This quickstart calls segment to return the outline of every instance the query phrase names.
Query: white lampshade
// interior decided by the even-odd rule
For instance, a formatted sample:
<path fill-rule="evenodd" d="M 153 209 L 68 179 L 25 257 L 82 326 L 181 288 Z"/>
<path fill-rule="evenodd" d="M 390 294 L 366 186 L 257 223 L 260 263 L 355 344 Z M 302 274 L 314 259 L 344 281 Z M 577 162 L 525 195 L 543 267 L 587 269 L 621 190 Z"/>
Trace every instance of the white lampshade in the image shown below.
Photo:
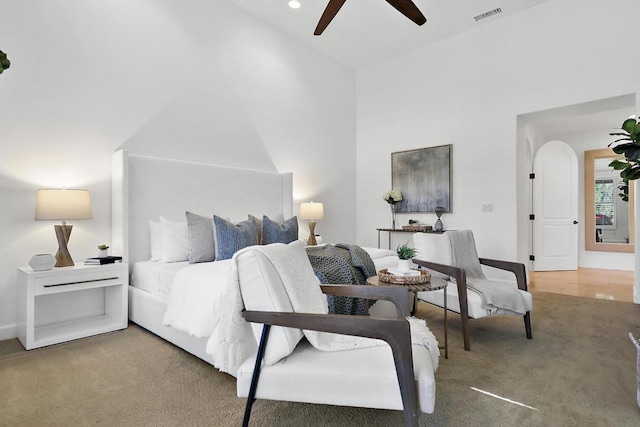
<path fill-rule="evenodd" d="M 308 220 L 312 221 L 324 219 L 324 214 L 323 203 L 307 202 L 300 204 L 299 218 L 303 220 Z"/>
<path fill-rule="evenodd" d="M 55 257 L 56 261 L 55 267 L 64 267 L 73 266 L 74 263 L 68 250 L 68 243 L 72 229 L 72 225 L 66 225 L 66 220 L 79 220 L 92 219 L 92 213 L 90 196 L 88 190 L 66 189 L 37 189 L 35 219 L 38 220 L 62 220 L 62 225 L 54 225 L 59 247 Z"/>
<path fill-rule="evenodd" d="M 68 189 L 38 189 L 36 197 L 36 203 L 35 220 L 76 220 L 93 219 L 92 213 L 90 196 L 88 190 Z"/>

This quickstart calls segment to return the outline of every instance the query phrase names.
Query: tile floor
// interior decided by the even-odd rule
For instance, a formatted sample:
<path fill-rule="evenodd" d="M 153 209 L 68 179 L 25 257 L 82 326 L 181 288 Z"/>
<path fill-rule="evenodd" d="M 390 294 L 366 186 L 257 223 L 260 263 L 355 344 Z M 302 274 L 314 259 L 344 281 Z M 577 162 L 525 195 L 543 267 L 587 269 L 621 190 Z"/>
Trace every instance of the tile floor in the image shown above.
<path fill-rule="evenodd" d="M 529 272 L 530 290 L 594 298 L 633 302 L 633 289 L 634 271 L 629 271 L 580 268 L 574 271 Z"/>

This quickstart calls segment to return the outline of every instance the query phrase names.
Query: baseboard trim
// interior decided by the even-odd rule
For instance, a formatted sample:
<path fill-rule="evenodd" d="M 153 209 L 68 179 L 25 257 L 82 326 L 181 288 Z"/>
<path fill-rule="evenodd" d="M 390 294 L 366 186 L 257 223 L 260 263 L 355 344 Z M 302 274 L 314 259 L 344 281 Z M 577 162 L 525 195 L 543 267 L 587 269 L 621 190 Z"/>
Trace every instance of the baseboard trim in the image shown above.
<path fill-rule="evenodd" d="M 17 337 L 17 324 L 12 324 L 8 325 L 0 326 L 0 341 L 5 340 L 12 339 Z"/>

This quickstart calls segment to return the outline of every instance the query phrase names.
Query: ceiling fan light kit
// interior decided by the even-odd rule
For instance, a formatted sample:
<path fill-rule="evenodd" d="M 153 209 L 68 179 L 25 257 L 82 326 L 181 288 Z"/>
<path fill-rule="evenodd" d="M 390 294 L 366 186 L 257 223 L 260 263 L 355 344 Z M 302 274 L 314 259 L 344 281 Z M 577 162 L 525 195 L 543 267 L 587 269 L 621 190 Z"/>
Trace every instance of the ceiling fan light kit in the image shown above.
<path fill-rule="evenodd" d="M 426 18 L 414 3 L 412 0 L 385 0 L 393 7 L 413 22 L 420 26 L 426 22 Z M 321 17 L 314 32 L 314 35 L 321 35 L 336 15 L 345 2 L 347 0 L 330 0 Z"/>

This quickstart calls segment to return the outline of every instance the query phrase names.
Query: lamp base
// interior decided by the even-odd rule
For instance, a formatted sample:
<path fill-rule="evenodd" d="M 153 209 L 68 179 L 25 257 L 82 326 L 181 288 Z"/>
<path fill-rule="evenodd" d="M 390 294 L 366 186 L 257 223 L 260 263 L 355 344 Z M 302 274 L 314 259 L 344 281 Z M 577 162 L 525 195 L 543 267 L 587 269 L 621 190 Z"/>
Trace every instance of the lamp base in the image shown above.
<path fill-rule="evenodd" d="M 315 236 L 315 227 L 316 223 L 313 221 L 309 221 L 309 233 L 310 233 L 308 238 L 307 245 L 312 246 L 317 245 L 317 242 Z"/>
<path fill-rule="evenodd" d="M 61 267 L 74 266 L 74 263 L 68 250 L 67 246 L 73 226 L 71 225 L 55 225 L 54 227 L 59 246 L 58 250 L 55 255 L 56 261 L 55 267 Z"/>

